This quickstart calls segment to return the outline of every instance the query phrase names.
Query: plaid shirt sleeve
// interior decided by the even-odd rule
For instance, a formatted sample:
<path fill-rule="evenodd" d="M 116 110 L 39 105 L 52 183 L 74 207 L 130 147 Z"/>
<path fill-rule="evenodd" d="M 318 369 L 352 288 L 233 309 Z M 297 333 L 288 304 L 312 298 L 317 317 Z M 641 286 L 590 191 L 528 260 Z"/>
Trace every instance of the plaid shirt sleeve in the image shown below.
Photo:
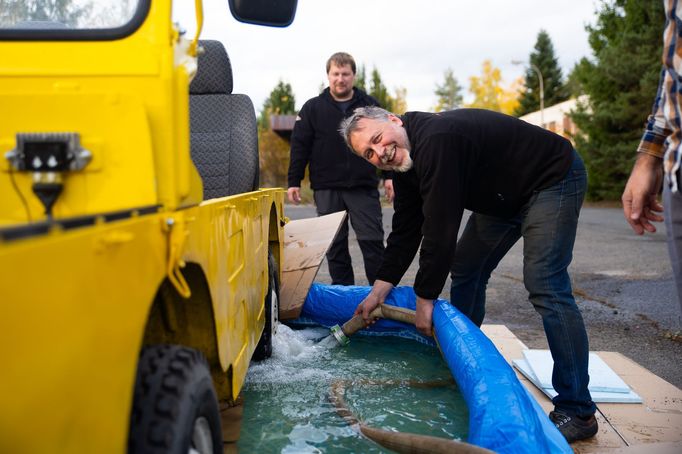
<path fill-rule="evenodd" d="M 643 136 L 637 151 L 663 158 L 667 147 L 673 152 L 665 158 L 674 162 L 679 162 L 678 150 L 682 138 L 681 127 L 682 122 L 680 108 L 680 85 L 677 79 L 680 74 L 680 58 L 682 51 L 678 27 L 682 5 L 679 0 L 663 0 L 666 20 L 663 37 L 662 67 L 656 96 L 651 114 L 648 118 Z"/>
<path fill-rule="evenodd" d="M 665 107 L 669 102 L 666 87 L 670 87 L 672 83 L 669 72 L 663 69 L 661 75 L 656 97 L 651 114 L 648 118 L 645 130 L 636 152 L 649 154 L 663 159 L 665 149 L 665 141 L 672 131 L 668 128 L 668 122 L 665 115 Z"/>

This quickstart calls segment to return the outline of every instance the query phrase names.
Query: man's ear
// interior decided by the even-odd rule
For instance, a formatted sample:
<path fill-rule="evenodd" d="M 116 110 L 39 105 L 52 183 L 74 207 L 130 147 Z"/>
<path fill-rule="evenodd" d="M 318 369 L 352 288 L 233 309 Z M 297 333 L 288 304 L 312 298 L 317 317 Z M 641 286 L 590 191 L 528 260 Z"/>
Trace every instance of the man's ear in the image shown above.
<path fill-rule="evenodd" d="M 404 125 L 403 124 L 402 120 L 397 116 L 393 114 L 389 114 L 389 116 L 388 117 L 391 122 L 395 123 L 400 126 Z"/>

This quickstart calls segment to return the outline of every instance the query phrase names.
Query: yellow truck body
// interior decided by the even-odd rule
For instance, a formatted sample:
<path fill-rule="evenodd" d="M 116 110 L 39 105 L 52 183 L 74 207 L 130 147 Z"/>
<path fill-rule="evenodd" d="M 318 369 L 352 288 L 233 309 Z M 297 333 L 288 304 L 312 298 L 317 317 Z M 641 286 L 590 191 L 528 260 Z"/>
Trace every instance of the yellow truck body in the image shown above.
<path fill-rule="evenodd" d="M 115 39 L 74 34 L 54 40 L 50 30 L 0 29 L 0 151 L 8 158 L 0 160 L 0 353 L 0 452 L 126 452 L 139 354 L 144 345 L 176 344 L 200 351 L 206 359 L 218 399 L 226 405 L 233 403 L 242 387 L 250 360 L 266 325 L 270 260 L 280 261 L 284 219 L 282 189 L 265 189 L 203 201 L 201 179 L 190 158 L 189 84 L 197 65 L 192 45 L 171 22 L 171 1 L 141 0 Z M 45 157 L 45 141 L 76 133 L 81 147 L 90 153 L 88 165 L 76 170 L 49 172 L 32 163 L 9 159 L 23 135 L 29 143 L 38 134 L 38 156 Z M 61 191 L 50 210 L 36 194 L 36 183 L 61 184 Z M 31 149 L 27 144 L 22 157 L 26 161 Z"/>

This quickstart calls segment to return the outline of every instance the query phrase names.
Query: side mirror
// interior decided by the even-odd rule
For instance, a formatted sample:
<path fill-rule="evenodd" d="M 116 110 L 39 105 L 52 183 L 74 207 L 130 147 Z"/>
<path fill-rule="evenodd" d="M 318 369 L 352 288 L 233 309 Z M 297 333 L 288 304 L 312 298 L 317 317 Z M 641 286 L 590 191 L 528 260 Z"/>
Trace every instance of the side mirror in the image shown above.
<path fill-rule="evenodd" d="M 292 23 L 295 15 L 297 4 L 297 0 L 229 0 L 229 7 L 234 18 L 239 21 L 253 24 L 280 27 L 286 27 Z"/>

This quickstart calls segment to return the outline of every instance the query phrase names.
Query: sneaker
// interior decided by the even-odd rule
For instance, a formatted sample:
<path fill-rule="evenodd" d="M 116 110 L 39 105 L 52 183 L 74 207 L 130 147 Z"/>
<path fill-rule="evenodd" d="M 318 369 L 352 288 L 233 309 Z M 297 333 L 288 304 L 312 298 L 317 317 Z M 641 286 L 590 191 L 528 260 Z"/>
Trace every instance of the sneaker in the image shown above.
<path fill-rule="evenodd" d="M 549 415 L 550 419 L 555 425 L 566 439 L 568 443 L 589 438 L 595 435 L 598 430 L 598 424 L 594 415 L 592 415 L 586 419 L 580 417 L 568 415 L 560 411 L 552 411 Z"/>

